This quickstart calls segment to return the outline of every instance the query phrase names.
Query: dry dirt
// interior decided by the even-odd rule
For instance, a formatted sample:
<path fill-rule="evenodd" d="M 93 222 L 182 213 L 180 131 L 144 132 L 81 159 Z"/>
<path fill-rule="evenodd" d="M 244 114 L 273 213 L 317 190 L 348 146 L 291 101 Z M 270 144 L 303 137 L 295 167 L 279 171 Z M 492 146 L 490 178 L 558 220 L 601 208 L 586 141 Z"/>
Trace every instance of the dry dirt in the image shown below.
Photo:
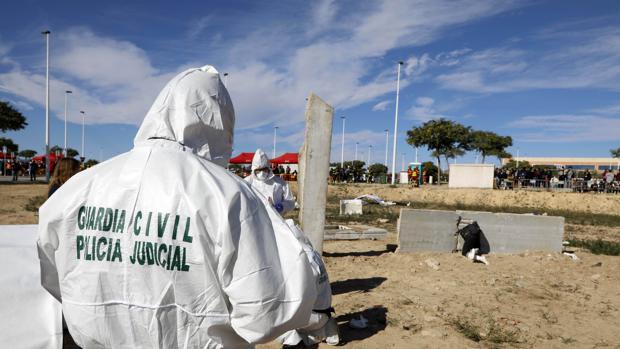
<path fill-rule="evenodd" d="M 326 241 L 324 255 L 334 294 L 334 304 L 345 348 L 474 348 L 620 348 L 620 257 L 600 256 L 577 250 L 580 260 L 576 261 L 557 253 L 532 252 L 515 255 L 489 255 L 490 265 L 472 264 L 458 254 L 394 254 L 395 242 L 394 219 L 382 225 L 391 232 L 385 241 Z M 620 215 L 620 195 L 606 195 L 512 191 L 423 189 L 402 187 L 392 188 L 380 186 L 330 186 L 330 210 L 335 208 L 336 197 L 353 197 L 359 194 L 374 193 L 389 200 L 427 202 L 496 205 L 500 207 L 525 207 Z M 36 214 L 23 209 L 32 197 L 45 195 L 47 188 L 43 185 L 0 185 L 0 224 L 19 224 L 36 223 Z M 566 224 L 566 237 L 591 238 L 620 241 L 620 227 Z M 350 329 L 348 320 L 360 314 L 369 319 L 369 328 L 362 330 Z M 425 263 L 429 258 L 439 263 L 439 270 L 434 270 Z M 274 343 L 258 346 L 264 349 L 280 348 Z"/>

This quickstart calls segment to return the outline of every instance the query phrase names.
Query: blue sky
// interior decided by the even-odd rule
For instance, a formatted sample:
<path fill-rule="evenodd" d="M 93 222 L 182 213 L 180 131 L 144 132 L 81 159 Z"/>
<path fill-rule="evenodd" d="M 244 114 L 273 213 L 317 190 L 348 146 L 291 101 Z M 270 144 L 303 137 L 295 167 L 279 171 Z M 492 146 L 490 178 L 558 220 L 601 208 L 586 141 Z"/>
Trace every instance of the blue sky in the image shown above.
<path fill-rule="evenodd" d="M 27 116 L 29 125 L 25 130 L 4 134 L 20 144 L 20 148 L 44 151 L 44 100 L 45 46 L 40 30 L 52 30 L 51 45 L 51 143 L 63 144 L 64 89 L 75 91 L 69 98 L 69 146 L 80 150 L 82 110 L 86 112 L 86 157 L 104 159 L 131 149 L 136 129 L 162 86 L 172 77 L 187 67 L 210 64 L 229 75 L 227 83 L 237 114 L 235 154 L 261 147 L 271 154 L 274 125 L 278 127 L 277 153 L 298 150 L 303 140 L 303 113 L 306 97 L 312 90 L 336 108 L 331 159 L 340 160 L 342 123 L 340 117 L 345 115 L 345 158 L 353 159 L 356 141 L 359 145 L 358 157 L 366 160 L 372 145 L 372 163 L 385 161 L 385 128 L 390 132 L 390 160 L 394 116 L 397 61 L 403 60 L 399 109 L 398 168 L 404 152 L 406 161 L 413 161 L 415 150 L 405 143 L 405 131 L 428 120 L 442 116 L 472 127 L 512 136 L 515 144 L 509 151 L 525 156 L 584 156 L 609 157 L 609 150 L 620 145 L 620 1 L 509 1 L 487 0 L 444 1 L 245 1 L 128 2 L 38 1 L 23 0 L 6 3 L 0 16 L 0 98 L 12 102 Z M 471 152 L 456 161 L 474 161 L 477 155 Z M 428 160 L 428 151 L 420 148 L 419 159 Z"/>

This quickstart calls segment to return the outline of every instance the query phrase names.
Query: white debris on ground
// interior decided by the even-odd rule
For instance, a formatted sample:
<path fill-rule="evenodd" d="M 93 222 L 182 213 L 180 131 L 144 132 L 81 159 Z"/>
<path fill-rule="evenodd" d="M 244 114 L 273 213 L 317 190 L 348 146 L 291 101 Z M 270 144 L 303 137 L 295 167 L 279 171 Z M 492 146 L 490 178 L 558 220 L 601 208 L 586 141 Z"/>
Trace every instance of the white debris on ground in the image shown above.
<path fill-rule="evenodd" d="M 363 204 L 373 203 L 378 204 L 382 206 L 392 206 L 396 205 L 396 203 L 392 201 L 385 201 L 378 196 L 373 194 L 365 194 L 355 198 L 357 201 L 358 199 L 363 201 Z"/>

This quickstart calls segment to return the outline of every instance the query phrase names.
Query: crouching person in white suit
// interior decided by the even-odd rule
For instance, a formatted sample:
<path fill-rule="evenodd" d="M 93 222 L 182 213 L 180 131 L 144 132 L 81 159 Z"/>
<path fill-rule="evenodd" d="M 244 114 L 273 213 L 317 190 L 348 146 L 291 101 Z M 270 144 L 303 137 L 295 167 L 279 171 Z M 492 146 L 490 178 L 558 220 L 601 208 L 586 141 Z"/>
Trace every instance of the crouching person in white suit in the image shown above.
<path fill-rule="evenodd" d="M 70 179 L 39 209 L 39 253 L 43 286 L 61 302 L 68 328 L 77 345 L 87 348 L 252 348 L 254 343 L 267 342 L 292 329 L 303 327 L 309 323 L 317 297 L 316 272 L 294 230 L 261 201 L 247 185 L 224 168 L 230 156 L 233 138 L 234 112 L 231 100 L 215 68 L 207 66 L 185 71 L 171 80 L 156 99 L 139 130 L 132 150 L 82 172 Z"/>
<path fill-rule="evenodd" d="M 312 315 L 307 323 L 297 329 L 289 331 L 278 338 L 278 341 L 286 347 L 295 347 L 299 345 L 310 346 L 324 341 L 330 345 L 338 345 L 340 341 L 337 324 L 335 320 L 332 316 L 334 312 L 332 305 L 332 296 L 331 287 L 326 269 L 320 254 L 315 250 L 307 237 L 291 219 L 285 221 L 279 216 L 277 207 L 273 206 L 273 201 L 268 197 L 260 192 L 260 196 L 264 201 L 265 205 L 268 206 L 268 214 L 275 225 L 282 226 L 282 231 L 286 230 L 284 226 L 288 227 L 303 248 L 312 267 L 314 278 L 313 287 L 314 285 L 317 295 L 316 300 L 313 305 Z M 256 153 L 254 160 L 258 158 L 267 159 L 260 148 Z M 252 189 L 257 190 L 253 185 Z"/>

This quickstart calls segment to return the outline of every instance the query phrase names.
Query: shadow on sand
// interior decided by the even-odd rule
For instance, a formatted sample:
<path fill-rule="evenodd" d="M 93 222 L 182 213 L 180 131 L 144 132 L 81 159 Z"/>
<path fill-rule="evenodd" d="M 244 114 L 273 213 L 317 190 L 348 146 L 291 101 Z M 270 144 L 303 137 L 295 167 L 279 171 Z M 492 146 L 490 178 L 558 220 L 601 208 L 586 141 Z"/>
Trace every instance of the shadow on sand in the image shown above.
<path fill-rule="evenodd" d="M 349 279 L 340 281 L 335 281 L 331 283 L 332 293 L 334 295 L 342 294 L 356 291 L 367 292 L 372 289 L 377 287 L 388 279 L 384 277 L 372 277 L 370 278 Z"/>
<path fill-rule="evenodd" d="M 363 340 L 372 336 L 386 328 L 387 319 L 386 315 L 388 311 L 386 307 L 380 306 L 374 306 L 376 307 L 368 308 L 362 311 L 341 315 L 336 317 L 340 333 L 341 344 L 349 343 L 350 342 Z M 350 319 L 359 318 L 362 314 L 368 321 L 367 327 L 363 329 L 356 329 L 349 326 Z"/>

